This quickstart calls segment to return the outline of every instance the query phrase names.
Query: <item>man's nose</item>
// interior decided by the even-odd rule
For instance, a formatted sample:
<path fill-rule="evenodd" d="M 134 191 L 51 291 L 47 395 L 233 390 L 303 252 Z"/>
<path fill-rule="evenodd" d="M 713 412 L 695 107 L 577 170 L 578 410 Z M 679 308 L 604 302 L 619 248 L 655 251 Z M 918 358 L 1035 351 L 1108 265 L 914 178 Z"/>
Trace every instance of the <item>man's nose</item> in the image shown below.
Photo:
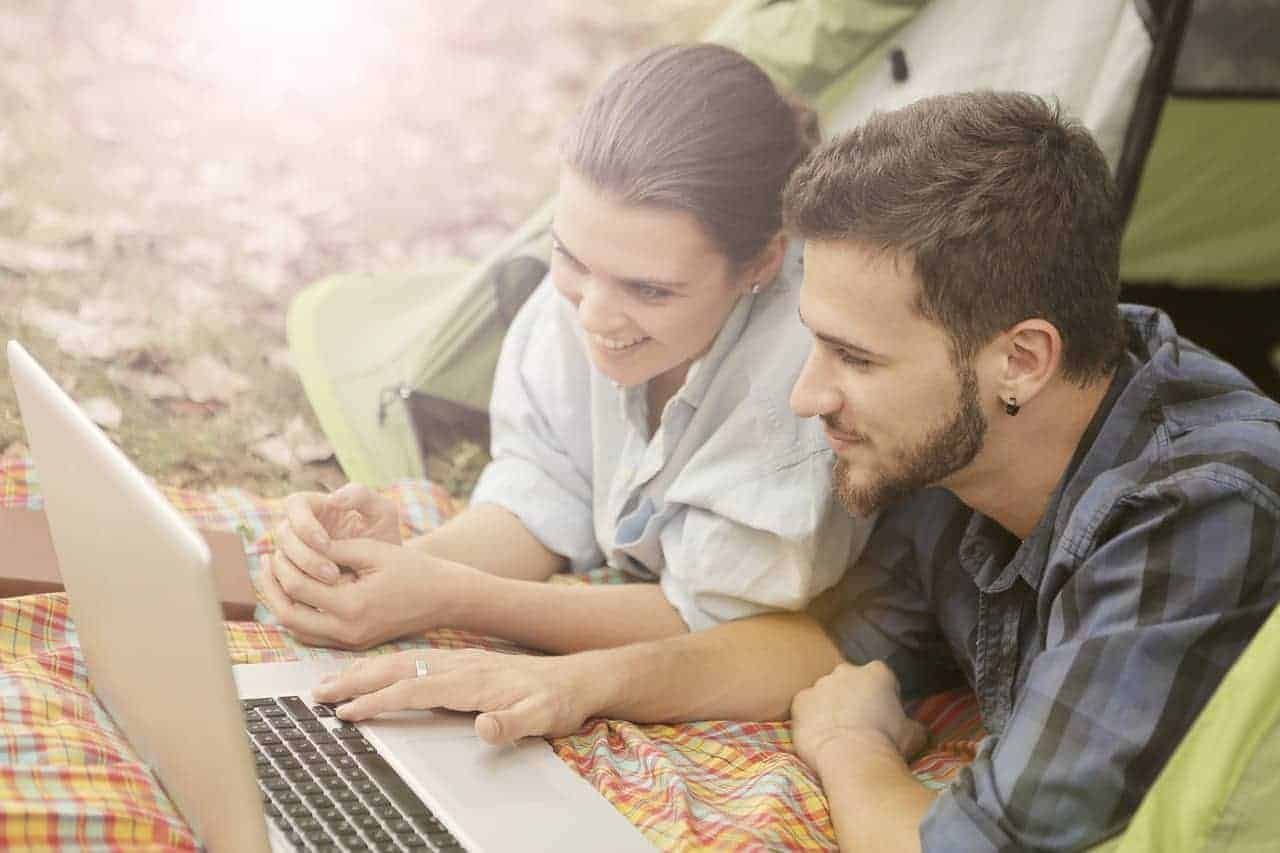
<path fill-rule="evenodd" d="M 792 410 L 798 417 L 812 417 L 833 414 L 841 409 L 841 398 L 836 385 L 823 366 L 821 356 L 815 345 L 811 350 L 792 389 L 789 402 Z"/>

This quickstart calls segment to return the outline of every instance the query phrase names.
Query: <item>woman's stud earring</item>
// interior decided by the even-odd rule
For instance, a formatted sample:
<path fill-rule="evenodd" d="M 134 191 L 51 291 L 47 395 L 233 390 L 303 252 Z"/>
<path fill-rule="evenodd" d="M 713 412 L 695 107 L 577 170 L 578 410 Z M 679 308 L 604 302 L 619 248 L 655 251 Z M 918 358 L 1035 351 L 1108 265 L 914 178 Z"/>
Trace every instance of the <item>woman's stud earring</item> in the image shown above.
<path fill-rule="evenodd" d="M 1003 401 L 1006 414 L 1012 416 L 1016 416 L 1019 412 L 1021 408 L 1014 397 L 1010 397 L 1007 401 Z"/>

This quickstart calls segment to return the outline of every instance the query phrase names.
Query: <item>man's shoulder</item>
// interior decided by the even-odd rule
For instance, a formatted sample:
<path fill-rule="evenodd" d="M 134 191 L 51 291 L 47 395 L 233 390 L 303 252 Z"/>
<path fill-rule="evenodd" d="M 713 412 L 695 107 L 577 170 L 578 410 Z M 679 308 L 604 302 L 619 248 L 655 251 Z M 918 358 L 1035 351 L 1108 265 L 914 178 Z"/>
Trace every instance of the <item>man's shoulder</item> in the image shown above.
<path fill-rule="evenodd" d="M 1069 545 L 1090 550 L 1105 532 L 1117 533 L 1125 526 L 1116 520 L 1125 515 L 1140 515 L 1148 508 L 1177 504 L 1188 519 L 1198 507 L 1248 504 L 1280 516 L 1280 405 L 1264 395 L 1233 367 L 1184 338 L 1168 335 L 1153 345 L 1115 405 L 1087 458 L 1068 486 L 1057 529 Z"/>

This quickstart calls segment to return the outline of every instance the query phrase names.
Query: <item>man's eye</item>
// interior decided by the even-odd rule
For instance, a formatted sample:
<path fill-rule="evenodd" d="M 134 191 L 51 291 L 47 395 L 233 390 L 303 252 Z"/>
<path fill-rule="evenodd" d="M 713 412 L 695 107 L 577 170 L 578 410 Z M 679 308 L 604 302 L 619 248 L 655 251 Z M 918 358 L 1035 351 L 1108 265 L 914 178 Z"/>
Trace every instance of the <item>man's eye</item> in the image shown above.
<path fill-rule="evenodd" d="M 837 350 L 837 354 L 841 362 L 852 367 L 859 368 L 867 368 L 872 366 L 872 362 L 864 358 L 855 355 L 845 350 Z"/>

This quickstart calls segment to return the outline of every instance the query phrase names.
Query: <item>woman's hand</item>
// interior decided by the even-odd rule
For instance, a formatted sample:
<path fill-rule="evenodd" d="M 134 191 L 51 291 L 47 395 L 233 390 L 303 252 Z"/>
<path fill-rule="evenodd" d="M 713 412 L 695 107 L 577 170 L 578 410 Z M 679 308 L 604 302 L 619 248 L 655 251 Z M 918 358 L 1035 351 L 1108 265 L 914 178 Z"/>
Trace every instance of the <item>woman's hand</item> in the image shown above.
<path fill-rule="evenodd" d="M 397 545 L 401 544 L 399 514 L 394 502 L 360 484 L 349 483 L 331 494 L 308 492 L 291 494 L 284 502 L 285 518 L 274 531 L 276 545 L 275 560 L 286 562 L 293 568 L 316 580 L 332 584 L 340 580 L 340 569 L 327 554 L 331 543 L 336 540 L 366 538 Z"/>
<path fill-rule="evenodd" d="M 558 736 L 578 731 L 587 717 L 597 712 L 591 693 L 604 679 L 591 673 L 589 656 L 540 657 L 473 650 L 413 650 L 367 659 L 325 679 L 311 692 L 317 701 L 344 702 L 337 710 L 338 717 L 353 722 L 396 710 L 441 708 L 481 712 L 474 723 L 478 737 L 497 745 L 533 735 Z M 416 676 L 416 661 L 426 663 L 427 675 Z"/>
<path fill-rule="evenodd" d="M 260 574 L 263 599 L 280 623 L 306 644 L 348 649 L 365 649 L 399 637 L 453 624 L 455 602 L 483 578 L 479 570 L 431 556 L 419 549 L 372 539 L 334 539 L 320 554 L 326 559 L 351 570 L 332 583 L 321 582 L 295 567 L 291 560 L 277 559 Z"/>

